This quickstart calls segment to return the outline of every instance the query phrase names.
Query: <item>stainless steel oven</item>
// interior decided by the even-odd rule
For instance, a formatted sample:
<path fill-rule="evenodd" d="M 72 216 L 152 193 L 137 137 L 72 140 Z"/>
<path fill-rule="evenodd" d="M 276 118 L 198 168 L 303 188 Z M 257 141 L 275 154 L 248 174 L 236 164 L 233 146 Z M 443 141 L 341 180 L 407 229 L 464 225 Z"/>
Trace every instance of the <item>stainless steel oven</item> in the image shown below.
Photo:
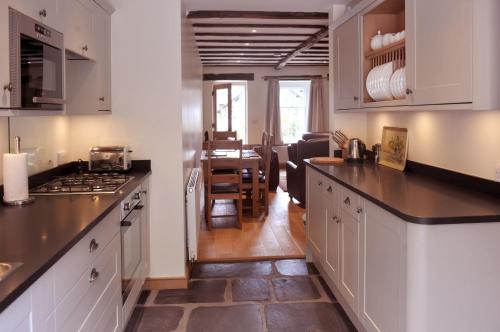
<path fill-rule="evenodd" d="M 10 90 L 10 104 L 11 108 L 42 110 L 57 110 L 62 109 L 65 102 L 63 98 L 63 65 L 64 57 L 63 34 L 9 7 L 10 83 L 4 88 Z"/>
<path fill-rule="evenodd" d="M 141 265 L 142 259 L 142 231 L 141 218 L 143 205 L 140 204 L 141 193 L 139 192 L 130 194 L 122 203 L 121 239 L 122 253 L 122 293 L 123 303 L 126 303 L 129 295 L 137 282 L 140 282 L 140 278 L 142 277 Z"/>

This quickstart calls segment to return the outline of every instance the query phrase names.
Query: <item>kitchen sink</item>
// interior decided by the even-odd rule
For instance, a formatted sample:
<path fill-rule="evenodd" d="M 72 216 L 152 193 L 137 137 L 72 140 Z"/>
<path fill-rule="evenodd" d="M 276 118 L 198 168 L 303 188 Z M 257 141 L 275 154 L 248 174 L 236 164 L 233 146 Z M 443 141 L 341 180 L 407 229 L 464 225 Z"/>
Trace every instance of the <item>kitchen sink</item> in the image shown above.
<path fill-rule="evenodd" d="M 24 263 L 17 262 L 13 262 L 15 263 L 0 263 L 0 281 L 4 280 L 6 277 L 22 265 Z"/>

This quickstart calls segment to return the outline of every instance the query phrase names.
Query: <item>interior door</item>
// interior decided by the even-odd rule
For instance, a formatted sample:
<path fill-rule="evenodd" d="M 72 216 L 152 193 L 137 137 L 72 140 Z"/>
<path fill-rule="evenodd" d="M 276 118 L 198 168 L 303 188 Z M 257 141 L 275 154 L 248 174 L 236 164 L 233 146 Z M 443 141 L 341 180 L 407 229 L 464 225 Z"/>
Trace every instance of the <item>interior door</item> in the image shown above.
<path fill-rule="evenodd" d="M 231 84 L 222 84 L 218 85 L 214 85 L 212 94 L 213 98 L 213 131 L 232 131 L 232 107 Z"/>

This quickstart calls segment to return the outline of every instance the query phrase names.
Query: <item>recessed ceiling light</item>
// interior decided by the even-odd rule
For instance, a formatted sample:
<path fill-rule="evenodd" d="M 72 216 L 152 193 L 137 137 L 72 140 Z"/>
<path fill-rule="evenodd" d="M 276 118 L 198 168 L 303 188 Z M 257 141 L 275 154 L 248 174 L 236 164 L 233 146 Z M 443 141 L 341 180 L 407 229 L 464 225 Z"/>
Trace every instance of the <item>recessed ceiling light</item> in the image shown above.
<path fill-rule="evenodd" d="M 241 56 L 242 56 L 245 54 L 243 53 L 238 54 Z"/>
<path fill-rule="evenodd" d="M 256 33 L 258 31 L 256 29 L 252 29 L 251 31 L 252 33 Z"/>
<path fill-rule="evenodd" d="M 251 44 L 249 43 L 245 43 L 245 46 L 249 46 Z"/>
<path fill-rule="evenodd" d="M 241 63 L 241 60 L 238 60 L 235 62 L 240 63 Z"/>

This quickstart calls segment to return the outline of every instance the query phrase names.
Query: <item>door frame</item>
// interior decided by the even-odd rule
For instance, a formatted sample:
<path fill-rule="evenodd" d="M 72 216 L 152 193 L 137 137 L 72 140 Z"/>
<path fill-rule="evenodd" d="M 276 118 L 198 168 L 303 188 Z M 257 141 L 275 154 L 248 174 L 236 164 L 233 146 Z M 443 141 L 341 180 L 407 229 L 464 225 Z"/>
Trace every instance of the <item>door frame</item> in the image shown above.
<path fill-rule="evenodd" d="M 227 83 L 223 84 L 217 84 L 213 86 L 212 95 L 212 102 L 213 106 L 212 111 L 212 132 L 217 131 L 217 116 L 216 112 L 217 108 L 217 90 L 221 90 L 226 89 L 228 90 L 228 131 L 232 131 L 232 97 L 231 93 L 232 85 L 231 83 Z"/>

